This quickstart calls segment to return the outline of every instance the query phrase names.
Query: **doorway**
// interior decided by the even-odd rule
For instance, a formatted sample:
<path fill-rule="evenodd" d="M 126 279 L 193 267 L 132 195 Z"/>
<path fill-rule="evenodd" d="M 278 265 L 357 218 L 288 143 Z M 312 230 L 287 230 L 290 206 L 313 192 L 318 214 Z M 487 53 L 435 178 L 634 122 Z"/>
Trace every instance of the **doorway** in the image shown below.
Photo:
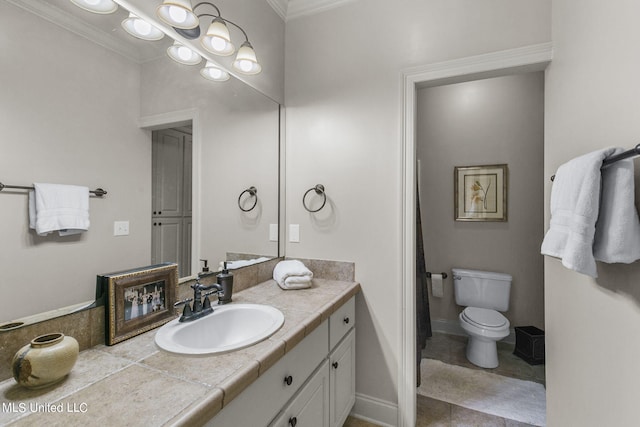
<path fill-rule="evenodd" d="M 416 297 L 415 270 L 416 260 L 415 243 L 416 227 L 415 223 L 416 201 L 416 92 L 420 87 L 433 86 L 508 75 L 528 71 L 542 71 L 550 63 L 552 56 L 552 44 L 547 43 L 471 57 L 414 68 L 403 72 L 402 85 L 404 89 L 403 110 L 403 173 L 402 270 L 403 281 L 402 298 L 403 313 L 401 357 L 399 363 L 398 414 L 398 426 L 411 426 L 416 424 L 416 388 L 415 384 L 416 372 L 416 313 L 415 309 Z"/>
<path fill-rule="evenodd" d="M 459 268 L 505 273 L 513 277 L 508 310 L 500 310 L 509 321 L 511 331 L 516 326 L 534 326 L 544 329 L 544 264 L 539 247 L 544 235 L 544 181 L 543 164 L 544 138 L 544 72 L 536 71 L 417 89 L 416 155 L 418 160 L 418 201 L 421 205 L 426 265 L 435 273 L 443 272 L 448 276 L 436 284 L 430 280 L 424 290 L 434 318 L 434 334 L 426 342 L 418 366 L 422 384 L 418 389 L 417 404 L 421 421 L 463 423 L 471 417 L 497 423 L 513 420 L 533 425 L 545 424 L 544 365 L 532 366 L 514 354 L 514 335 L 497 341 L 499 367 L 483 370 L 467 360 L 466 351 L 468 335 L 461 329 L 458 317 L 463 308 L 456 302 L 452 269 Z M 506 218 L 492 221 L 470 217 L 478 206 L 465 203 L 480 199 L 485 202 L 490 217 L 498 209 L 490 203 L 503 189 L 506 202 L 499 212 Z M 456 168 L 467 171 L 469 194 L 482 182 L 472 201 L 462 197 L 467 191 L 467 185 L 454 188 L 452 171 Z M 504 186 L 498 186 L 475 168 L 495 165 L 505 172 Z M 423 406 L 450 407 L 446 413 L 434 414 L 420 410 Z M 458 213 L 464 220 L 454 220 L 454 198 L 460 196 Z M 472 379 L 485 387 L 468 387 L 464 379 Z M 491 394 L 479 391 L 493 386 Z"/>

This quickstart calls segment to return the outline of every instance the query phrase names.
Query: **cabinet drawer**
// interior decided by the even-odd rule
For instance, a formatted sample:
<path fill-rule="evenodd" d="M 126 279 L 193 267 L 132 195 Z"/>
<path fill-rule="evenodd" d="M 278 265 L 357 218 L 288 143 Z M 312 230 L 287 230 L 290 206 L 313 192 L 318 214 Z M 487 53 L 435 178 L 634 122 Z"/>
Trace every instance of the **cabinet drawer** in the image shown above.
<path fill-rule="evenodd" d="M 328 322 L 325 321 L 293 349 L 284 356 L 238 396 L 227 405 L 212 419 L 206 424 L 210 426 L 221 427 L 227 426 L 231 427 L 246 426 L 256 427 L 268 425 L 290 399 L 294 395 L 327 355 L 328 329 Z"/>
<path fill-rule="evenodd" d="M 347 332 L 355 325 L 355 296 L 351 298 L 342 306 L 331 315 L 329 319 L 329 349 L 333 349 Z"/>

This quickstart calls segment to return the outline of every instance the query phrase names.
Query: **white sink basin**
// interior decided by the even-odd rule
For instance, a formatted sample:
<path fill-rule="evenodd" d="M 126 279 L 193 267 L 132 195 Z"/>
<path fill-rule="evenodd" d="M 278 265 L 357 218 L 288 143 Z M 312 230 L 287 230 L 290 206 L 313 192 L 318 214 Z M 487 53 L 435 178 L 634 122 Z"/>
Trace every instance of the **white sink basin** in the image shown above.
<path fill-rule="evenodd" d="M 271 306 L 255 304 L 232 304 L 221 306 L 214 306 L 214 312 L 194 321 L 180 323 L 178 318 L 160 327 L 155 336 L 155 342 L 161 349 L 174 353 L 192 355 L 218 354 L 240 349 L 247 347 L 263 340 L 274 334 L 284 324 L 284 316 L 281 311 Z"/>

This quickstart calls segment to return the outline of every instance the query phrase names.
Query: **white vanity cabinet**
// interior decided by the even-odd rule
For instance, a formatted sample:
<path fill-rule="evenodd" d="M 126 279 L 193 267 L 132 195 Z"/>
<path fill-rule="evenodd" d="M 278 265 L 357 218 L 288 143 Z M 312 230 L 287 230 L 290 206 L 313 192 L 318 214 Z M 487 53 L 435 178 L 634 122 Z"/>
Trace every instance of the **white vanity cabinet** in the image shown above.
<path fill-rule="evenodd" d="M 325 321 L 239 395 L 221 410 L 207 425 L 217 427 L 260 426 L 283 427 L 341 427 L 355 403 L 355 298 L 354 296 Z"/>

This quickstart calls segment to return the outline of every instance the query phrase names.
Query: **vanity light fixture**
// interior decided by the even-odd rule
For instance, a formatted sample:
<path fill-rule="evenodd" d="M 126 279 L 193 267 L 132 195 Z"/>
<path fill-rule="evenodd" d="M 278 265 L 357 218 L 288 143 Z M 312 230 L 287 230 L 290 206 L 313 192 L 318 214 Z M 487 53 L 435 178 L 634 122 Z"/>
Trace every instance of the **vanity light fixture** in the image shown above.
<path fill-rule="evenodd" d="M 101 14 L 109 14 L 114 12 L 118 9 L 118 5 L 114 1 L 110 0 L 71 0 L 72 3 L 81 8 L 90 12 Z"/>
<path fill-rule="evenodd" d="M 172 27 L 180 35 L 189 40 L 194 40 L 201 37 L 200 18 L 207 16 L 213 18 L 205 34 L 200 41 L 204 49 L 213 54 L 221 56 L 230 56 L 236 51 L 235 47 L 231 40 L 228 24 L 232 25 L 242 32 L 245 39 L 237 53 L 232 65 L 237 72 L 247 75 L 254 75 L 260 73 L 263 67 L 258 63 L 256 54 L 245 31 L 237 24 L 222 17 L 219 8 L 211 2 L 201 2 L 192 7 L 191 0 L 165 0 L 155 9 L 158 18 Z M 163 31 L 130 12 L 128 17 L 122 23 L 123 28 L 131 35 L 140 39 L 153 41 L 163 39 Z M 202 56 L 176 39 L 172 45 L 166 50 L 169 57 L 179 63 L 187 65 L 198 65 L 202 60 Z M 69 0 L 74 4 L 86 10 L 96 13 L 105 14 L 115 12 L 119 6 L 112 0 Z M 203 77 L 215 81 L 227 81 L 230 77 L 228 72 L 215 65 L 211 61 L 207 61 L 205 67 L 199 72 Z M 194 10 L 204 5 L 210 6 L 215 10 L 215 14 L 205 13 L 197 15 Z"/>
<path fill-rule="evenodd" d="M 261 67 L 257 60 L 255 52 L 248 39 L 246 32 L 237 24 L 222 17 L 219 8 L 211 2 L 201 2 L 192 7 L 190 0 L 165 0 L 157 9 L 157 14 L 160 19 L 173 27 L 176 32 L 187 39 L 193 40 L 200 37 L 200 18 L 207 16 L 213 19 L 201 41 L 202 46 L 209 52 L 221 56 L 230 56 L 236 51 L 231 39 L 228 24 L 233 26 L 240 30 L 246 38 L 238 52 L 232 67 L 241 74 L 253 75 L 261 72 Z M 196 15 L 195 10 L 204 5 L 208 5 L 215 10 L 215 14 L 205 13 Z"/>
<path fill-rule="evenodd" d="M 144 40 L 153 41 L 159 40 L 164 37 L 164 33 L 154 26 L 130 12 L 129 17 L 122 22 L 122 26 L 127 32 L 133 36 Z"/>
<path fill-rule="evenodd" d="M 200 63 L 202 59 L 200 55 L 188 47 L 177 41 L 174 41 L 173 45 L 167 49 L 167 53 L 169 57 L 179 63 L 186 65 L 196 65 Z"/>
<path fill-rule="evenodd" d="M 205 67 L 200 70 L 200 74 L 205 78 L 209 80 L 216 81 L 224 81 L 229 80 L 230 76 L 229 73 L 216 66 L 208 60 Z"/>

